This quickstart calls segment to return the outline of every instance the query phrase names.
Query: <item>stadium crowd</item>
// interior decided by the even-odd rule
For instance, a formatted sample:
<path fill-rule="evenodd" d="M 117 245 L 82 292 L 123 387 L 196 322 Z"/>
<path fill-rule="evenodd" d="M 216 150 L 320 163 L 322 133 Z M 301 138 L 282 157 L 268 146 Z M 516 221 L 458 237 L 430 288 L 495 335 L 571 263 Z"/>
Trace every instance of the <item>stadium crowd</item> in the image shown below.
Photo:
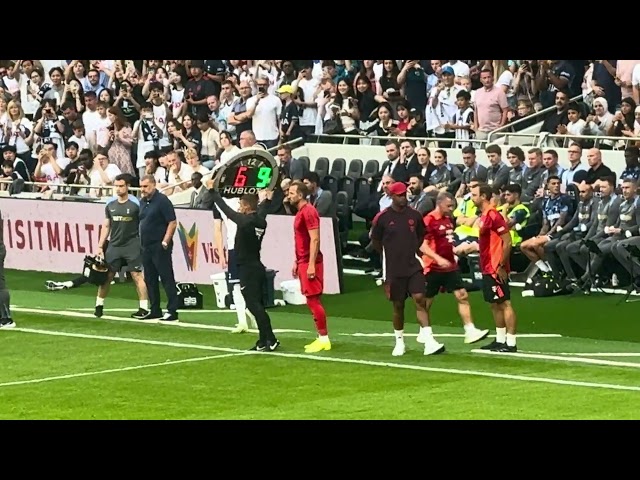
<path fill-rule="evenodd" d="M 292 141 L 323 135 L 351 134 L 348 143 L 385 142 L 387 162 L 368 178 L 371 194 L 354 197 L 352 210 L 370 224 L 375 215 L 391 203 L 386 189 L 394 180 L 407 183 L 410 204 L 425 214 L 432 211 L 437 194 L 445 190 L 456 196 L 456 248 L 460 257 L 472 259 L 477 251 L 477 217 L 468 189 L 476 182 L 488 182 L 496 192 L 495 200 L 512 229 L 513 242 L 531 264 L 525 278 L 534 282 L 538 271 L 570 283 L 637 281 L 629 267 L 639 233 L 635 215 L 637 181 L 640 174 L 639 151 L 633 140 L 640 132 L 640 60 L 82 60 L 0 60 L 0 144 L 3 154 L 1 186 L 13 194 L 29 189 L 93 197 L 104 196 L 118 174 L 153 175 L 162 191 L 170 195 L 190 190 L 190 208 L 211 208 L 212 203 L 201 177 L 242 148 L 255 146 L 274 150 L 284 170 L 282 187 L 270 193 L 272 214 L 292 214 L 295 210 L 286 202 L 289 182 L 302 179 L 311 191 L 309 199 L 321 216 L 336 216 L 336 197 L 324 184 L 324 176 L 292 156 Z M 543 119 L 532 114 L 555 105 L 556 109 L 545 116 L 541 131 L 566 136 L 557 146 L 569 149 L 571 169 L 559 167 L 557 150 L 486 145 L 489 169 L 476 163 L 476 150 L 492 131 L 512 125 L 511 131 L 520 131 Z M 619 178 L 601 161 L 601 149 L 623 149 L 628 168 Z M 376 272 L 381 264 L 366 232 L 360 241 Z M 449 165 L 445 147 L 460 147 L 464 165 Z M 571 137 L 580 135 L 629 137 L 630 142 L 605 139 L 599 142 Z M 418 140 L 422 138 L 438 139 L 438 149 L 430 149 Z M 599 246 L 601 253 L 590 262 L 588 254 Z M 367 135 L 391 137 L 387 140 L 360 138 Z M 601 262 L 608 254 L 621 262 Z M 25 186 L 24 181 L 38 181 L 38 186 Z"/>

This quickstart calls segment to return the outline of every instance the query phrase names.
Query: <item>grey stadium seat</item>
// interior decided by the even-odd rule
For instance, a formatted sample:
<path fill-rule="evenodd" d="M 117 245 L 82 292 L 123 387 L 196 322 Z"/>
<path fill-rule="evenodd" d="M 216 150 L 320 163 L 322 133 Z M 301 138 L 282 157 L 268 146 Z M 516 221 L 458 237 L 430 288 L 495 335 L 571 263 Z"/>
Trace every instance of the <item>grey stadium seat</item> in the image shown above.
<path fill-rule="evenodd" d="M 345 176 L 352 178 L 351 179 L 355 180 L 361 177 L 363 172 L 363 164 L 362 160 L 358 159 L 354 159 L 349 162 L 348 169 Z"/>
<path fill-rule="evenodd" d="M 329 174 L 339 180 L 345 176 L 346 170 L 346 160 L 343 158 L 335 158 L 331 164 L 331 168 L 330 169 Z"/>

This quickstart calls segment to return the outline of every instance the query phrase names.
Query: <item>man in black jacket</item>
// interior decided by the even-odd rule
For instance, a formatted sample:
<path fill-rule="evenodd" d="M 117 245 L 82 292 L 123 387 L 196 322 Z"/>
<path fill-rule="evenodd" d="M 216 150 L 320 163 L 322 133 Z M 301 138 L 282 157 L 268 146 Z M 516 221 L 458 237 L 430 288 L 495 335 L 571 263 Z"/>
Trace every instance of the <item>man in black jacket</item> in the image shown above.
<path fill-rule="evenodd" d="M 267 227 L 266 214 L 262 207 L 258 212 L 258 196 L 248 194 L 241 196 L 239 204 L 239 211 L 233 211 L 222 198 L 217 190 L 210 189 L 215 204 L 228 219 L 237 225 L 234 247 L 236 254 L 235 258 L 237 266 L 241 289 L 247 308 L 256 320 L 259 332 L 259 339 L 251 350 L 258 351 L 275 351 L 280 344 L 273 332 L 270 319 L 263 302 L 263 286 L 266 280 L 266 269 L 261 260 L 261 245 Z"/>

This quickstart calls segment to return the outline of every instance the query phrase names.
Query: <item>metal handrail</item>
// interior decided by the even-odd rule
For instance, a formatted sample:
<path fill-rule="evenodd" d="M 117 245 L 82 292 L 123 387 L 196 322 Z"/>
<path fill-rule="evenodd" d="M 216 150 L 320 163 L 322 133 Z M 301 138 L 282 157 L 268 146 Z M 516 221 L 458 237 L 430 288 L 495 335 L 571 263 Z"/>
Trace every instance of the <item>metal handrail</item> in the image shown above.
<path fill-rule="evenodd" d="M 46 196 L 47 192 L 50 192 L 50 199 L 57 200 L 61 199 L 53 197 L 72 197 L 89 201 L 99 202 L 106 198 L 113 196 L 113 194 L 106 196 L 98 197 L 94 197 L 77 194 L 73 195 L 67 192 L 73 188 L 103 190 L 112 191 L 114 187 L 111 185 L 104 185 L 100 186 L 80 184 L 52 184 L 44 182 L 23 181 L 24 186 L 32 186 L 39 187 L 44 186 L 49 187 L 49 191 L 39 192 L 33 191 L 10 195 L 8 198 L 19 198 L 30 197 L 41 198 Z M 129 191 L 135 194 L 140 192 L 140 188 L 136 187 L 129 187 Z"/>
<path fill-rule="evenodd" d="M 539 139 L 539 143 L 549 138 L 553 139 L 564 140 L 570 139 L 587 140 L 593 140 L 595 145 L 599 142 L 605 140 L 611 140 L 614 142 L 622 141 L 625 142 L 625 148 L 628 142 L 633 141 L 640 142 L 640 137 L 614 136 L 597 135 L 593 135 L 555 134 L 550 133 L 545 135 L 539 134 L 541 138 Z"/>
<path fill-rule="evenodd" d="M 507 132 L 503 135 L 507 137 L 526 137 L 532 139 L 532 145 L 539 146 L 545 140 L 549 138 L 567 139 L 571 138 L 591 140 L 598 142 L 604 140 L 623 141 L 627 142 L 632 141 L 640 141 L 640 137 L 623 137 L 583 135 L 579 135 L 567 134 L 563 135 L 559 134 L 552 134 L 545 132 L 532 133 L 518 132 Z M 427 137 L 408 137 L 372 136 L 366 138 L 381 139 L 390 139 L 405 140 L 409 139 L 425 143 L 443 141 L 452 141 L 452 139 L 447 139 Z M 323 134 L 317 134 L 312 137 L 325 138 L 365 138 L 357 135 L 341 134 L 335 134 L 331 135 Z M 472 144 L 490 144 L 489 139 L 484 140 L 472 139 L 467 140 L 457 140 L 459 141 L 468 142 Z M 321 141 L 316 144 L 324 144 Z M 317 142 L 307 142 L 308 144 Z M 362 146 L 358 144 L 356 146 Z"/>
<path fill-rule="evenodd" d="M 313 134 L 309 137 L 324 138 L 341 138 L 345 140 L 350 138 L 357 139 L 367 139 L 390 140 L 404 141 L 405 140 L 411 140 L 422 143 L 437 142 L 458 142 L 456 141 L 475 143 L 488 143 L 488 140 L 471 139 L 467 140 L 452 139 L 437 137 L 417 137 L 395 136 L 358 135 L 350 134 Z M 308 142 L 306 143 L 316 143 L 317 142 Z"/>
<path fill-rule="evenodd" d="M 540 111 L 511 123 L 509 123 L 490 132 L 489 133 L 487 139 L 492 140 L 493 135 L 499 134 L 504 132 L 509 133 L 505 131 L 526 121 L 531 121 L 531 119 L 545 115 L 555 109 L 555 104 Z M 569 100 L 569 102 L 577 101 L 577 100 L 582 98 L 582 95 L 579 95 Z"/>

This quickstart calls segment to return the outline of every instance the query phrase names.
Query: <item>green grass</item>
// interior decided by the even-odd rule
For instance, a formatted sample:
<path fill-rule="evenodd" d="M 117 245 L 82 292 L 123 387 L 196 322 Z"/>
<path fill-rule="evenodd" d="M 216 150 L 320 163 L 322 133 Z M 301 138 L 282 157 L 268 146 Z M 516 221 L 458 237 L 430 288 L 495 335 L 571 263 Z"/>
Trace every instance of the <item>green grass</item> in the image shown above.
<path fill-rule="evenodd" d="M 356 333 L 392 333 L 389 303 L 370 277 L 345 277 L 345 295 L 324 297 L 334 349 L 317 355 L 304 355 L 303 346 L 313 338 L 313 323 L 305 305 L 270 309 L 274 328 L 302 330 L 298 333 L 280 333 L 282 347 L 278 355 L 244 353 L 255 341 L 255 334 L 234 335 L 222 330 L 147 324 L 131 320 L 128 312 L 104 312 L 117 320 L 76 317 L 78 309 L 93 308 L 96 290 L 90 285 L 67 291 L 49 292 L 43 286 L 45 279 L 69 279 L 68 275 L 7 271 L 17 329 L 0 332 L 3 356 L 9 360 L 0 372 L 1 419 L 501 419 L 609 419 L 637 419 L 640 381 L 640 357 L 585 357 L 619 363 L 607 365 L 569 362 L 576 356 L 561 355 L 559 359 L 482 355 L 456 337 L 441 338 L 448 351 L 443 355 L 424 357 L 414 338 L 407 338 L 408 352 L 402 357 L 392 357 L 393 337 L 352 336 Z M 521 352 L 566 353 L 640 352 L 640 338 L 635 304 L 616 305 L 620 297 L 596 295 L 542 299 L 521 298 L 516 290 L 513 299 L 521 333 L 560 334 L 560 338 L 519 338 L 518 345 Z M 454 298 L 446 294 L 436 300 L 432 313 L 435 334 L 461 334 Z M 181 311 L 181 323 L 232 328 L 236 316 L 231 312 L 207 313 Z M 132 284 L 114 284 L 104 309 L 138 308 Z M 475 323 L 480 327 L 492 328 L 491 314 L 478 292 L 470 294 Z M 205 296 L 205 309 L 216 309 L 212 286 L 200 286 Z M 407 307 L 407 334 L 418 332 L 413 307 Z M 546 383 L 542 381 L 581 382 L 587 386 Z M 28 313 L 20 310 L 25 307 L 50 312 Z M 614 390 L 614 386 L 633 387 L 634 391 Z"/>

